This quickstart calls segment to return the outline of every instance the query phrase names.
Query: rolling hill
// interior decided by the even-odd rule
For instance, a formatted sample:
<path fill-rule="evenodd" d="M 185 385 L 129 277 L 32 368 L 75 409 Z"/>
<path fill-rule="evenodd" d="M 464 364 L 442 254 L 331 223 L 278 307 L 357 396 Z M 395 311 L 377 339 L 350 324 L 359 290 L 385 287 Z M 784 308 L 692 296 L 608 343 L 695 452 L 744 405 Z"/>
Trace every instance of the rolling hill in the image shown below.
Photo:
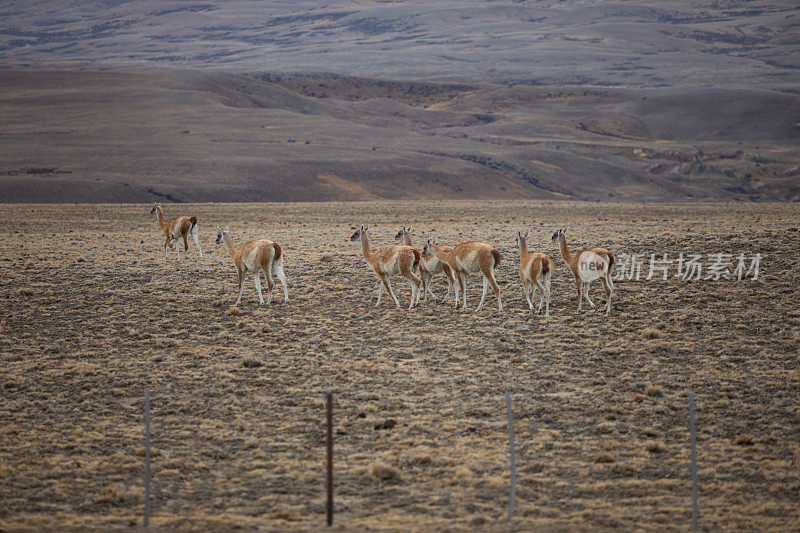
<path fill-rule="evenodd" d="M 800 200 L 800 87 L 798 83 L 800 8 L 790 2 L 440 2 L 377 2 L 317 3 L 75 1 L 71 2 L 6 2 L 0 12 L 0 201 L 295 201 L 421 198 L 521 198 L 653 201 L 684 200 Z"/>

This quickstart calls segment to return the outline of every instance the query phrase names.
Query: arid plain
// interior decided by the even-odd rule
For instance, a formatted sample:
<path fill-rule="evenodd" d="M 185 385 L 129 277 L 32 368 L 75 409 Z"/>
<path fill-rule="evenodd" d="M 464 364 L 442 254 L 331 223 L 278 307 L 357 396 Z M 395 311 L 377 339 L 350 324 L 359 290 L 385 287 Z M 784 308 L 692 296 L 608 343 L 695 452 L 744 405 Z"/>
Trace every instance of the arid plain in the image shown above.
<path fill-rule="evenodd" d="M 143 512 L 143 390 L 149 386 L 153 397 L 153 525 L 183 528 L 316 529 L 324 526 L 324 390 L 335 394 L 336 528 L 357 530 L 496 530 L 505 527 L 509 476 L 504 390 L 512 390 L 519 472 L 515 527 L 524 530 L 687 529 L 690 522 L 688 391 L 696 394 L 701 528 L 795 530 L 800 526 L 800 311 L 797 306 L 800 208 L 795 204 L 622 204 L 555 202 L 458 202 L 454 201 L 287 204 L 165 204 L 166 216 L 197 215 L 204 257 L 191 246 L 188 261 L 164 260 L 160 232 L 146 205 L 1 205 L 0 212 L 1 325 L 0 346 L 0 530 L 140 526 Z M 411 310 L 397 309 L 387 300 L 375 308 L 376 280 L 349 237 L 360 222 L 372 224 L 373 246 L 388 245 L 401 225 L 414 224 L 416 243 L 431 235 L 448 244 L 474 238 L 494 243 L 504 256 L 497 274 L 506 309 L 499 314 L 492 296 L 477 314 L 480 278 L 470 277 L 467 313 L 435 301 Z M 600 310 L 604 298 L 596 285 L 591 294 L 598 308 L 578 312 L 572 279 L 549 236 L 566 223 L 569 246 L 601 245 L 619 254 L 763 254 L 758 280 L 646 280 L 647 261 L 640 281 L 618 281 L 610 317 Z M 235 243 L 264 236 L 283 244 L 290 299 L 285 303 L 278 290 L 270 308 L 260 306 L 250 277 L 241 304 L 234 308 L 236 275 L 226 250 L 213 244 L 217 225 L 230 225 Z M 549 253 L 556 263 L 550 319 L 529 315 L 520 292 L 514 234 L 529 227 L 531 248 Z M 401 302 L 408 303 L 409 287 L 398 280 L 393 284 Z M 432 288 L 440 296 L 446 286 L 440 276 Z"/>

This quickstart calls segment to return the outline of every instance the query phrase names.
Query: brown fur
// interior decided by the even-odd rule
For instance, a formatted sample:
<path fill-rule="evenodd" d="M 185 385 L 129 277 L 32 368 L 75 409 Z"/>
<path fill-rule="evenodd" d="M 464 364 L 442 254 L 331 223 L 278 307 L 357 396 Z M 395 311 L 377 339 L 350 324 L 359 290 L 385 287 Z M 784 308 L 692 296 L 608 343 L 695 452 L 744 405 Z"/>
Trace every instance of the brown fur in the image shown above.
<path fill-rule="evenodd" d="M 500 263 L 502 258 L 501 255 L 498 250 L 494 249 L 491 251 L 495 261 L 494 266 L 495 267 L 499 266 Z"/>
<path fill-rule="evenodd" d="M 499 264 L 502 257 L 497 249 L 486 243 L 478 241 L 466 241 L 458 245 L 448 254 L 444 254 L 440 256 L 450 266 L 459 282 L 459 286 L 463 299 L 466 297 L 465 277 L 471 272 L 466 269 L 470 266 L 464 264 L 473 253 L 476 257 L 476 261 L 480 271 L 486 279 L 493 290 L 498 300 L 498 308 L 502 311 L 502 304 L 499 287 L 496 282 L 494 275 L 494 267 Z M 467 308 L 464 302 L 461 308 Z"/>
<path fill-rule="evenodd" d="M 553 269 L 553 261 L 548 257 L 547 256 L 548 261 L 542 261 L 543 265 L 542 263 L 541 271 L 543 275 L 550 273 Z"/>

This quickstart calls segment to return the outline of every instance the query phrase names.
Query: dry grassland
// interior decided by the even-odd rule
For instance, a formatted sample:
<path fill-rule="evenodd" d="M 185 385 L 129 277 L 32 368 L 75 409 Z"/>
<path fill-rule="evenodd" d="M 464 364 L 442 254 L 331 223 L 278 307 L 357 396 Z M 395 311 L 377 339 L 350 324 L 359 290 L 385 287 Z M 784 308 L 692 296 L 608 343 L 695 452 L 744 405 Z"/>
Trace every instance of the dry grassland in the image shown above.
<path fill-rule="evenodd" d="M 519 529 L 687 529 L 690 516 L 687 392 L 694 390 L 698 407 L 701 525 L 710 529 L 800 529 L 800 313 L 798 309 L 799 209 L 796 204 L 642 205 L 489 202 L 167 205 L 166 216 L 197 215 L 205 256 L 164 264 L 158 228 L 146 205 L 0 205 L 0 392 L 0 529 L 125 528 L 141 524 L 143 497 L 143 389 L 150 386 L 153 398 L 153 524 L 174 528 L 316 529 L 324 525 L 324 389 L 335 389 L 336 524 L 351 530 L 496 530 L 504 527 L 509 480 L 504 390 L 513 391 L 519 468 L 516 521 Z M 377 285 L 349 237 L 359 223 L 371 223 L 375 245 L 387 245 L 401 224 L 414 224 L 417 240 L 436 234 L 444 244 L 479 238 L 496 244 L 504 258 L 498 274 L 506 308 L 499 314 L 492 296 L 476 315 L 481 279 L 470 277 L 468 313 L 437 303 L 400 311 L 387 300 L 374 308 Z M 602 245 L 617 253 L 762 253 L 761 274 L 757 281 L 684 281 L 679 279 L 618 282 L 611 316 L 603 315 L 600 286 L 591 288 L 597 308 L 579 313 L 571 277 L 549 238 L 556 226 L 567 222 L 570 245 Z M 235 242 L 266 236 L 283 244 L 291 300 L 260 308 L 250 277 L 241 306 L 233 308 L 237 276 L 224 249 L 213 244 L 215 224 L 230 225 Z M 530 226 L 529 246 L 550 253 L 556 263 L 550 319 L 528 315 L 516 271 L 515 231 Z M 393 285 L 402 303 L 408 303 L 409 287 L 397 279 Z M 432 288 L 443 295 L 443 277 Z"/>

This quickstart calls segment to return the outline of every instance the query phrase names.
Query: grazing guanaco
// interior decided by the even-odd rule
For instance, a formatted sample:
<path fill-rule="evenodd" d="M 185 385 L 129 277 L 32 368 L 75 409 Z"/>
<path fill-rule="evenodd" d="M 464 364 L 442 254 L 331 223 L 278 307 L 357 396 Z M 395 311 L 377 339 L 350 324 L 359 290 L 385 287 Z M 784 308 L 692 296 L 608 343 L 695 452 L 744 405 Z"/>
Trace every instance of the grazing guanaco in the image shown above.
<path fill-rule="evenodd" d="M 363 257 L 379 278 L 377 306 L 379 305 L 384 286 L 395 301 L 397 308 L 402 307 L 393 291 L 389 277 L 391 275 L 400 274 L 411 281 L 412 295 L 409 310 L 415 305 L 422 281 L 413 272 L 418 269 L 421 258 L 420 252 L 412 247 L 403 245 L 388 246 L 380 249 L 373 253 L 370 248 L 368 237 L 369 226 L 362 225 L 351 237 L 351 241 L 361 240 Z"/>
<path fill-rule="evenodd" d="M 589 286 L 591 281 L 599 277 L 607 295 L 606 314 L 610 313 L 611 305 L 611 299 L 614 288 L 611 271 L 615 261 L 614 255 L 606 249 L 597 247 L 583 249 L 574 254 L 570 253 L 567 247 L 564 229 L 559 229 L 552 235 L 552 241 L 558 244 L 562 258 L 569 267 L 574 277 L 578 293 L 579 306 L 577 310 L 581 310 L 584 297 L 592 308 L 596 305 L 589 298 Z M 589 281 L 585 281 L 588 277 Z"/>
<path fill-rule="evenodd" d="M 533 304 L 532 299 L 535 295 L 537 288 L 542 292 L 538 308 L 536 312 L 538 314 L 541 310 L 543 302 L 545 303 L 545 316 L 549 316 L 549 307 L 551 299 L 550 286 L 554 264 L 551 258 L 542 253 L 528 253 L 527 246 L 528 230 L 524 235 L 518 230 L 516 241 L 520 251 L 520 262 L 519 273 L 522 283 L 523 293 L 528 304 L 531 314 L 533 313 Z"/>
<path fill-rule="evenodd" d="M 494 271 L 501 261 L 501 256 L 498 250 L 487 243 L 476 241 L 467 241 L 458 245 L 448 252 L 442 246 L 433 245 L 434 253 L 451 268 L 459 284 L 456 296 L 456 307 L 458 307 L 458 292 L 461 291 L 462 301 L 462 309 L 466 309 L 466 277 L 472 273 L 481 272 L 483 276 L 483 288 L 481 300 L 476 310 L 480 310 L 484 302 L 488 286 L 491 285 L 498 299 L 498 310 L 502 312 L 502 302 L 499 288 L 495 280 Z"/>
<path fill-rule="evenodd" d="M 250 240 L 237 249 L 233 243 L 228 225 L 224 230 L 217 226 L 218 232 L 216 244 L 225 244 L 229 254 L 233 260 L 237 270 L 238 275 L 239 291 L 236 306 L 240 303 L 243 291 L 243 283 L 245 272 L 252 271 L 254 275 L 254 281 L 259 297 L 259 302 L 264 305 L 264 299 L 262 295 L 260 275 L 262 271 L 265 276 L 268 288 L 267 305 L 271 304 L 273 286 L 272 275 L 274 274 L 281 281 L 284 291 L 284 300 L 288 300 L 288 291 L 282 263 L 283 259 L 282 248 L 276 243 L 268 239 Z"/>
<path fill-rule="evenodd" d="M 453 287 L 454 280 L 452 271 L 448 265 L 439 260 L 435 254 L 425 252 L 425 248 L 419 251 L 421 252 L 420 271 L 423 287 L 422 293 L 424 296 L 425 303 L 427 303 L 427 295 L 430 294 L 434 298 L 436 298 L 430 288 L 430 282 L 434 274 L 443 273 L 445 274 L 448 284 L 447 292 L 442 302 L 446 302 Z M 401 241 L 408 246 L 413 246 L 411 237 L 412 225 L 407 228 L 404 225 L 395 237 L 395 241 Z"/>
<path fill-rule="evenodd" d="M 186 256 L 188 249 L 187 235 L 191 234 L 193 240 L 199 251 L 200 257 L 202 257 L 202 253 L 197 232 L 197 217 L 179 216 L 166 221 L 164 220 L 163 209 L 160 203 L 155 202 L 150 212 L 151 215 L 156 215 L 160 226 L 166 238 L 164 246 L 165 256 L 165 263 L 168 258 L 168 252 L 167 248 L 171 245 L 173 240 L 177 255 L 177 260 L 180 260 L 180 240 L 182 237 L 184 248 L 184 255 Z"/>

